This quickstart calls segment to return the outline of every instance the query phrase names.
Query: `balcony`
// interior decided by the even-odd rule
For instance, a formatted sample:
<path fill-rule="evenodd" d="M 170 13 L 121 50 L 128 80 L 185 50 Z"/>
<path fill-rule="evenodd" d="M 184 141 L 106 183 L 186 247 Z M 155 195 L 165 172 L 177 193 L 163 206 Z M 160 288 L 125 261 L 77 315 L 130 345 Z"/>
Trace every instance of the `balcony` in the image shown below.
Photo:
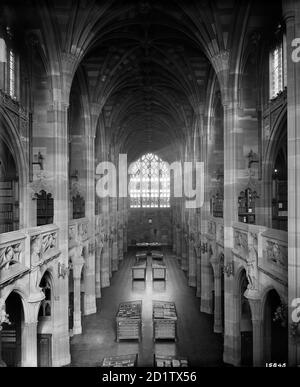
<path fill-rule="evenodd" d="M 16 281 L 37 268 L 42 266 L 57 258 L 60 254 L 60 251 L 58 247 L 58 227 L 55 225 L 47 225 L 38 227 L 1 234 L 0 239 L 0 289 Z"/>

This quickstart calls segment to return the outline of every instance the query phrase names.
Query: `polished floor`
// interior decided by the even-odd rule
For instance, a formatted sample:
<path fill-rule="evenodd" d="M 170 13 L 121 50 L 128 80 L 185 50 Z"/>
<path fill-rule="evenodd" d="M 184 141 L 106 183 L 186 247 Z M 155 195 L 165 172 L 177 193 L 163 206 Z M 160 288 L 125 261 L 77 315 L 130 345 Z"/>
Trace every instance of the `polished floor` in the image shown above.
<path fill-rule="evenodd" d="M 102 297 L 97 303 L 98 313 L 83 318 L 83 334 L 74 336 L 71 340 L 71 346 L 72 366 L 98 366 L 104 357 L 138 353 L 138 366 L 153 366 L 153 354 L 174 355 L 188 358 L 190 366 L 222 366 L 222 339 L 221 335 L 213 333 L 213 318 L 209 315 L 199 312 L 200 301 L 195 295 L 195 289 L 188 287 L 186 276 L 180 268 L 174 256 L 170 252 L 166 254 L 167 274 L 167 281 L 158 281 L 152 282 L 151 273 L 151 258 L 148 256 L 147 275 L 147 281 L 132 281 L 131 268 L 134 261 L 134 254 L 132 253 L 122 262 L 119 271 L 113 274 L 110 287 L 102 290 Z M 120 301 L 142 300 L 143 304 L 142 316 L 143 324 L 141 341 L 124 341 L 116 342 L 115 325 L 115 317 Z M 153 342 L 152 321 L 152 300 L 163 300 L 175 302 L 178 315 L 178 323 L 177 327 L 178 339 L 176 343 L 171 341 L 161 341 Z"/>

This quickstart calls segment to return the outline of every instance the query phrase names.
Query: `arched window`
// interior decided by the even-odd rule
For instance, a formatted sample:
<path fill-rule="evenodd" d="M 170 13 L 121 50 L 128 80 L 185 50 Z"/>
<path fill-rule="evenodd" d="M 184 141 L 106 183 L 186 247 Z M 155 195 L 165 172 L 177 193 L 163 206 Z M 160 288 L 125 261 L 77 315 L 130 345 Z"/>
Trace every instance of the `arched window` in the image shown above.
<path fill-rule="evenodd" d="M 287 85 L 287 59 L 286 36 L 283 28 L 280 24 L 275 34 L 276 38 L 271 48 L 270 53 L 270 58 L 269 62 L 270 70 L 270 99 L 276 98 L 280 92 L 282 92 Z"/>
<path fill-rule="evenodd" d="M 165 207 L 170 207 L 170 172 L 168 163 L 165 162 L 156 155 L 152 153 L 149 153 L 144 155 L 130 166 L 129 170 L 130 176 L 129 190 L 130 196 L 130 206 L 133 208 L 137 208 L 141 207 L 146 208 Z"/>
<path fill-rule="evenodd" d="M 9 96 L 16 101 L 19 97 L 19 57 L 15 51 L 14 38 L 13 34 L 10 28 L 6 26 L 6 31 L 3 37 L 0 38 L 0 60 L 4 65 L 4 70 L 0 76 L 0 88 Z"/>
<path fill-rule="evenodd" d="M 51 286 L 49 278 L 47 274 L 45 274 L 42 279 L 40 283 L 40 286 L 45 296 L 44 300 L 41 303 L 41 305 L 39 311 L 39 317 L 46 317 L 51 316 Z"/>

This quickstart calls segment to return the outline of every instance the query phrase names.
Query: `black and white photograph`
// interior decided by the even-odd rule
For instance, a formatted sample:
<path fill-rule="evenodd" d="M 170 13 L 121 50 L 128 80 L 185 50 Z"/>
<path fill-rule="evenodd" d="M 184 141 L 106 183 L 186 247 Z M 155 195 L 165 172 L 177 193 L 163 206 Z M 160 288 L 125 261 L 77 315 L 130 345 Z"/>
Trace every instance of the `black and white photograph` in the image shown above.
<path fill-rule="evenodd" d="M 96 368 L 98 385 L 107 382 L 122 382 L 127 385 L 149 382 L 181 382 L 200 383 L 201 368 L 300 368 L 300 0 L 0 0 L 0 373 L 12 375 L 12 368 L 60 367 L 67 376 L 76 368 Z"/>

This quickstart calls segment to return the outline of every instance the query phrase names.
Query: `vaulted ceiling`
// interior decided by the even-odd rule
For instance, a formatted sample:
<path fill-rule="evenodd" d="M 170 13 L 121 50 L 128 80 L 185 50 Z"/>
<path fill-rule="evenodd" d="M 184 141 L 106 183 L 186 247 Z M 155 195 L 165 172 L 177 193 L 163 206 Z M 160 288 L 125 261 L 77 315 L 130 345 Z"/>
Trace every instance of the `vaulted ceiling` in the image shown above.
<path fill-rule="evenodd" d="M 216 58 L 231 46 L 233 40 L 238 38 L 234 32 L 238 20 L 242 21 L 250 1 L 242 0 L 65 0 L 33 1 L 2 0 L 8 4 L 17 3 L 24 11 L 24 24 L 28 19 L 28 26 L 32 29 L 40 27 L 50 55 L 55 63 L 55 49 L 59 48 L 62 54 L 74 58 L 72 62 L 74 80 L 76 71 L 86 82 L 90 102 L 97 105 L 103 124 L 98 126 L 98 130 L 104 131 L 109 143 L 127 153 L 133 159 L 148 151 L 155 151 L 162 154 L 175 154 L 179 146 L 193 129 L 193 125 L 205 98 L 207 83 L 210 75 L 216 68 Z M 37 18 L 32 18 L 32 13 L 36 13 Z"/>
<path fill-rule="evenodd" d="M 207 57 L 212 51 L 226 48 L 230 20 L 233 16 L 234 1 L 227 1 L 227 7 L 223 1 L 218 28 L 215 26 L 214 13 L 218 11 L 212 2 L 200 1 L 192 3 L 188 6 L 182 1 L 152 1 L 133 1 L 113 2 L 101 19 L 108 21 L 101 25 L 90 42 L 81 65 L 87 77 L 92 100 L 100 104 L 102 109 L 105 127 L 112 142 L 122 144 L 121 150 L 128 153 L 132 160 L 147 151 L 155 151 L 161 154 L 176 152 L 176 144 L 183 143 L 184 138 L 192 128 L 195 117 L 203 103 L 208 78 L 211 66 Z M 222 32 L 222 23 L 227 26 Z"/>

